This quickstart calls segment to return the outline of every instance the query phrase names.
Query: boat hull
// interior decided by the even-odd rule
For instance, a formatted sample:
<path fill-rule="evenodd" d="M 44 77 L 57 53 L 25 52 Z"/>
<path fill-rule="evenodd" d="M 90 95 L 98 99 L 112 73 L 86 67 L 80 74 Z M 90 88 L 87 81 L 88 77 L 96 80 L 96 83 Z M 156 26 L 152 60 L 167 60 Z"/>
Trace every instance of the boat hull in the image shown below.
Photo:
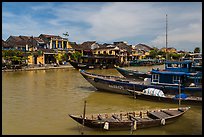
<path fill-rule="evenodd" d="M 82 63 L 81 63 L 70 61 L 70 64 L 76 69 L 93 69 L 96 67 L 94 65 L 90 65 Z"/>
<path fill-rule="evenodd" d="M 82 118 L 82 116 L 69 114 L 70 117 L 79 123 L 87 127 L 96 129 L 105 130 L 135 130 L 145 128 L 161 126 L 174 122 L 187 111 L 190 107 L 185 107 L 181 108 L 165 109 L 145 111 L 141 111 L 137 113 L 136 111 L 130 112 L 126 112 L 122 114 L 120 113 L 109 114 L 105 114 L 108 117 L 106 117 L 102 116 L 105 115 L 103 114 L 96 114 L 99 115 L 104 118 L 100 119 L 94 114 L 86 116 L 85 115 L 85 119 Z M 113 117 L 114 114 L 118 118 Z M 142 115 L 139 114 L 142 112 Z"/>
<path fill-rule="evenodd" d="M 171 103 L 175 104 L 179 104 L 179 100 L 178 98 L 176 99 L 172 97 L 165 97 L 155 96 L 144 94 L 141 92 L 134 91 L 128 90 L 128 91 L 134 98 L 135 99 L 141 99 L 151 101 L 160 102 Z M 180 102 L 181 104 L 190 105 L 202 105 L 202 98 L 200 97 L 191 97 L 191 99 L 181 99 Z"/>
<path fill-rule="evenodd" d="M 117 67 L 115 67 L 118 72 L 121 73 L 124 77 L 133 79 L 137 79 L 144 80 L 144 78 L 151 78 L 151 74 L 149 74 L 142 72 L 137 71 L 129 70 L 123 68 Z"/>

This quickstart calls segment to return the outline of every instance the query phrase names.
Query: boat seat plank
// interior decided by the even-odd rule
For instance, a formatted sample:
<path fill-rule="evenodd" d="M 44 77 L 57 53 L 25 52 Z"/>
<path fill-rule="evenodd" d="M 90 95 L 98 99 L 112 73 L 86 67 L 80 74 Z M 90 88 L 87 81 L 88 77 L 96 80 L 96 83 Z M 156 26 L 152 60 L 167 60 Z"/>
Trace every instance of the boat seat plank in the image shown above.
<path fill-rule="evenodd" d="M 117 122 L 118 120 L 112 117 L 104 118 L 100 115 L 98 115 L 98 120 L 103 121 L 113 122 Z"/>
<path fill-rule="evenodd" d="M 154 119 L 147 117 L 144 118 L 136 117 L 135 117 L 132 115 L 128 115 L 131 117 L 131 121 L 136 121 L 134 120 L 139 121 L 150 121 Z"/>
<path fill-rule="evenodd" d="M 175 115 L 180 114 L 182 112 L 175 110 L 164 110 L 162 111 L 172 116 Z"/>
<path fill-rule="evenodd" d="M 104 120 L 104 117 L 103 119 L 101 115 L 96 116 L 98 117 L 98 120 Z"/>
<path fill-rule="evenodd" d="M 148 112 L 152 115 L 153 115 L 158 118 L 161 119 L 165 118 L 170 116 L 170 115 L 160 111 L 161 112 Z"/>
<path fill-rule="evenodd" d="M 117 120 L 120 121 L 122 120 L 116 115 L 114 114 L 113 113 L 112 117 Z"/>
<path fill-rule="evenodd" d="M 118 120 L 113 118 L 114 117 L 112 117 L 104 119 L 105 121 L 112 122 L 118 122 Z"/>

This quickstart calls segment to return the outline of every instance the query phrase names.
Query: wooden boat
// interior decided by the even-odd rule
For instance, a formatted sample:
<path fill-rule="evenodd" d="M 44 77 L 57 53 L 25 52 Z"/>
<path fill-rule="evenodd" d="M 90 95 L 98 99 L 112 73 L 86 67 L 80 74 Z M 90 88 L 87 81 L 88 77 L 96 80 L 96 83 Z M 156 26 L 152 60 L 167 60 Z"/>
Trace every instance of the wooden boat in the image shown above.
<path fill-rule="evenodd" d="M 100 114 L 80 115 L 75 115 L 69 114 L 70 117 L 79 123 L 87 127 L 96 129 L 105 130 L 135 130 L 145 128 L 160 126 L 162 126 L 175 122 L 175 120 L 181 116 L 191 108 L 189 107 L 180 107 L 178 108 L 158 109 L 147 110 L 135 111 L 127 112 L 123 112 L 107 114 Z"/>
<path fill-rule="evenodd" d="M 155 83 L 145 79 L 144 82 L 139 81 L 135 81 L 130 79 L 113 76 L 108 76 L 95 74 L 87 72 L 83 70 L 80 70 L 81 75 L 90 83 L 97 89 L 100 91 L 105 91 L 115 93 L 130 95 L 129 94 L 127 90 L 132 90 L 141 91 L 148 88 L 154 88 L 162 90 L 165 94 L 174 94 L 172 95 L 178 94 L 179 88 L 178 84 L 159 83 L 155 84 Z M 183 86 L 182 84 L 181 88 L 181 92 L 186 94 L 189 95 L 202 96 L 202 87 L 197 87 Z"/>
<path fill-rule="evenodd" d="M 118 58 L 113 56 L 99 56 L 93 55 L 95 56 L 83 56 L 81 57 L 79 62 L 71 60 L 69 61 L 72 66 L 77 69 L 94 69 L 99 68 L 101 69 L 114 68 L 114 65 L 116 65 L 118 61 Z"/>
<path fill-rule="evenodd" d="M 116 66 L 115 65 L 116 70 L 124 76 L 124 77 L 133 79 L 137 79 L 144 80 L 144 78 L 151 78 L 151 75 L 149 71 L 149 73 L 139 72 L 141 71 L 131 70 L 127 69 Z"/>
<path fill-rule="evenodd" d="M 86 63 L 81 63 L 73 61 L 70 61 L 70 63 L 74 68 L 79 69 L 94 69 L 95 67 L 95 65 Z"/>
<path fill-rule="evenodd" d="M 165 96 L 158 96 L 152 95 L 139 91 L 132 90 L 128 90 L 128 91 L 134 98 L 135 99 L 142 99 L 152 101 L 161 102 L 172 103 L 179 104 L 179 95 L 183 95 L 181 94 L 175 95 L 165 94 Z M 202 105 L 202 97 L 190 96 L 188 96 L 184 98 L 180 97 L 180 102 L 181 104 L 196 105 Z"/>

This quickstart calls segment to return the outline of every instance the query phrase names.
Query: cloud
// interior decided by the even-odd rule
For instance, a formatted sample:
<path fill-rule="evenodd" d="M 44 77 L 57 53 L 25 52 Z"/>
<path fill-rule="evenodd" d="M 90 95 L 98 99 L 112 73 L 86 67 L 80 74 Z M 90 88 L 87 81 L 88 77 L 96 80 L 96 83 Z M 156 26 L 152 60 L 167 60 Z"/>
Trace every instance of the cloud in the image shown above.
<path fill-rule="evenodd" d="M 69 40 L 79 43 L 89 40 L 95 40 L 102 43 L 107 42 L 111 43 L 117 40 L 124 40 L 131 43 L 129 44 L 138 44 L 133 42 L 143 41 L 143 43 L 160 47 L 164 47 L 165 43 L 165 15 L 168 14 L 168 41 L 169 45 L 177 46 L 181 48 L 186 48 L 179 44 L 183 43 L 190 44 L 202 44 L 202 12 L 202 5 L 198 3 L 176 3 L 161 3 L 123 2 L 107 2 L 103 3 L 85 2 L 76 3 L 72 2 L 60 3 L 46 3 L 40 3 L 28 5 L 24 8 L 28 8 L 24 14 L 15 15 L 15 10 L 8 11 L 4 9 L 2 12 L 2 19 L 3 37 L 14 34 L 21 35 L 25 34 L 38 36 L 42 33 L 60 35 L 67 31 L 70 33 Z"/>

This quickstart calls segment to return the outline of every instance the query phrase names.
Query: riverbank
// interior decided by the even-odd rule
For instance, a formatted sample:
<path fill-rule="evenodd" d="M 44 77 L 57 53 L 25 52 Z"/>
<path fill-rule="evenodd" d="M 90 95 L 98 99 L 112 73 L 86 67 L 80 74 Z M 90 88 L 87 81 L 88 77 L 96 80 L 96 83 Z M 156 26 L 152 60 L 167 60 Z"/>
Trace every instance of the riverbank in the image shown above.
<path fill-rule="evenodd" d="M 56 69 L 63 69 L 70 68 L 74 67 L 69 64 L 65 64 L 67 65 L 63 65 L 55 66 L 53 65 L 39 66 L 25 67 L 21 69 L 5 69 L 1 71 L 3 72 L 11 72 L 22 71 L 26 71 L 41 70 Z"/>

